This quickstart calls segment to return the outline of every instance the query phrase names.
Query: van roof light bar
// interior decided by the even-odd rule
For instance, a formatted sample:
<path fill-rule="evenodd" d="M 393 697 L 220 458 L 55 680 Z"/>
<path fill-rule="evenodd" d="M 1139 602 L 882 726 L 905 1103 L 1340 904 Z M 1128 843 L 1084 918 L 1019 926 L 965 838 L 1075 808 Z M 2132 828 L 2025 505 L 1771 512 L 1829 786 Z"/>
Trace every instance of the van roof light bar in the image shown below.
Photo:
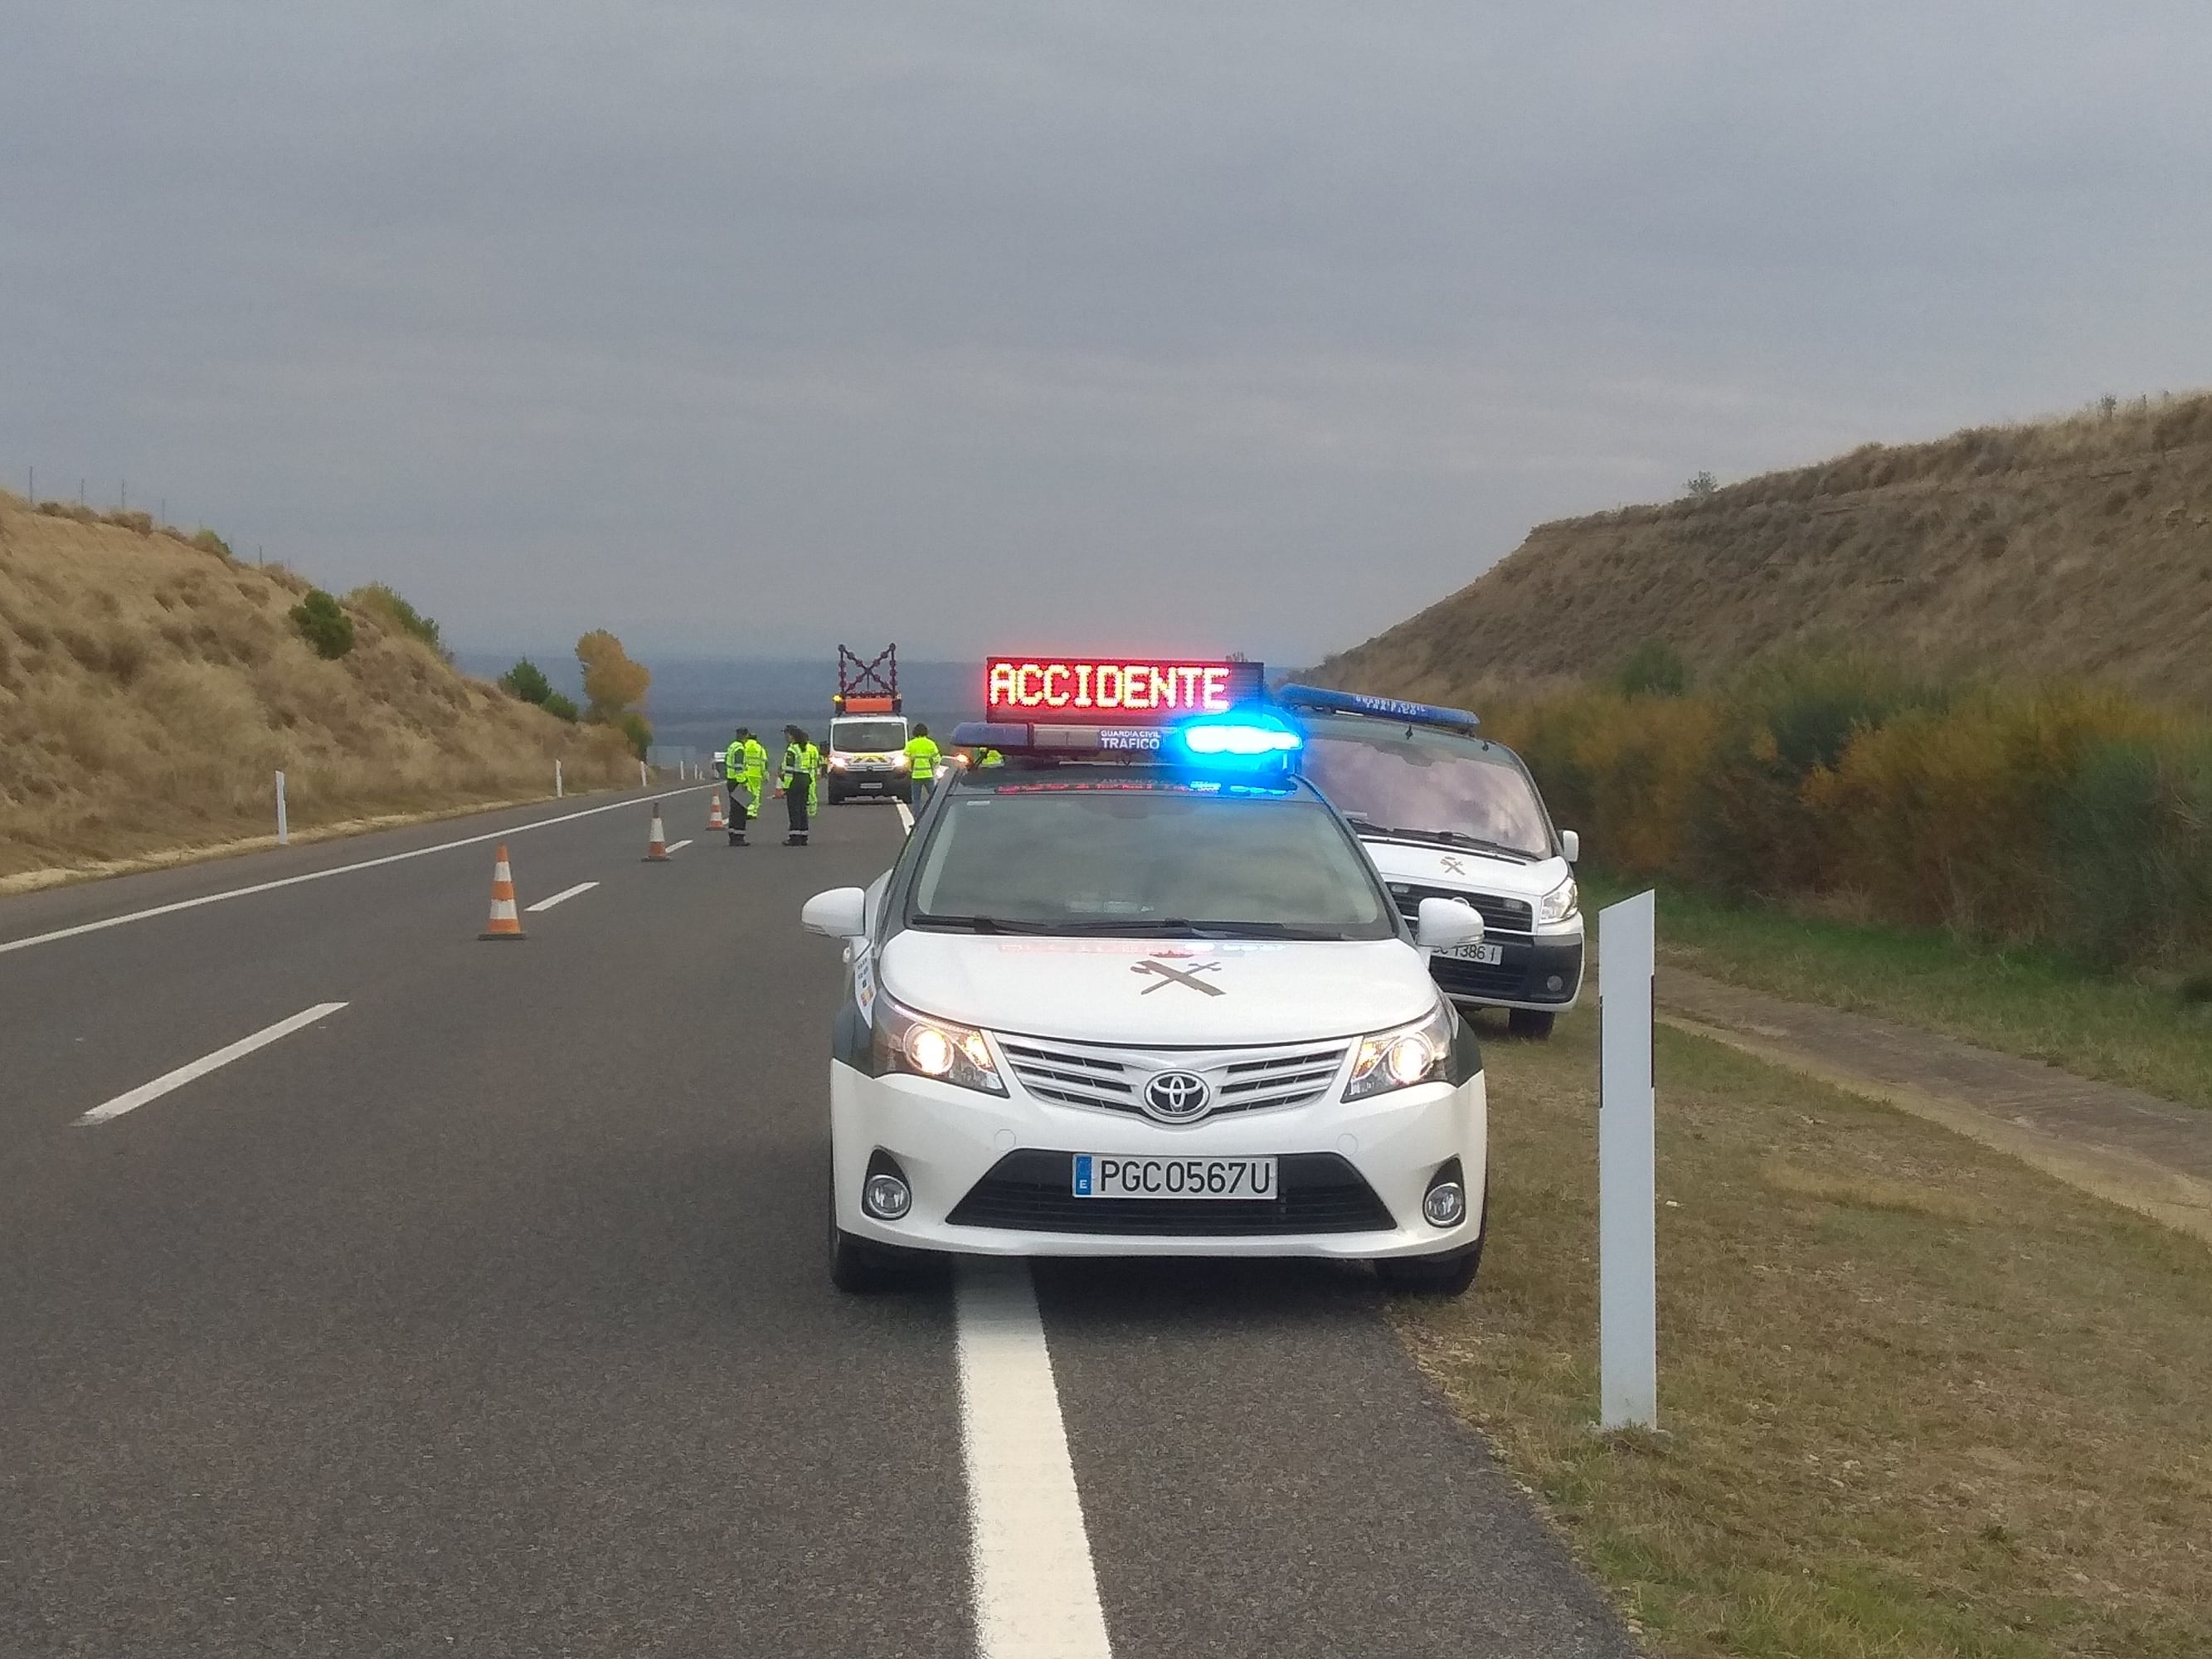
<path fill-rule="evenodd" d="M 1364 714 L 1472 732 L 1480 726 L 1480 718 L 1471 711 L 1382 696 L 1306 685 L 1286 684 L 1275 690 L 1276 700 L 1287 706 L 1319 711 Z"/>

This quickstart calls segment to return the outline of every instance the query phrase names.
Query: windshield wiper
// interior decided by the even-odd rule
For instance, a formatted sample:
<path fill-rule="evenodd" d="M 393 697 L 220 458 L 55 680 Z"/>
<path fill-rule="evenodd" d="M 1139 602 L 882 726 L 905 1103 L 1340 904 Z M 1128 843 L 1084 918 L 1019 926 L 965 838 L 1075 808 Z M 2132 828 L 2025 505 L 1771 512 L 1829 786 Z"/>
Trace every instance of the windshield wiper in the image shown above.
<path fill-rule="evenodd" d="M 1351 822 L 1377 835 L 1423 842 L 1467 847 L 1496 854 L 1525 862 L 1535 862 L 1537 855 L 1521 848 L 1456 830 L 1418 829 L 1376 824 L 1370 820 L 1355 817 Z"/>
<path fill-rule="evenodd" d="M 1072 934 L 1227 939 L 1243 938 L 1327 941 L 1340 940 L 1343 936 L 1339 930 L 1271 921 L 1240 921 L 1164 918 L 1125 921 L 1100 920 L 1067 922 L 1054 929 Z"/>
<path fill-rule="evenodd" d="M 942 915 L 922 913 L 911 917 L 911 925 L 918 927 L 965 931 L 981 933 L 1011 933 L 1025 934 L 1045 933 L 1057 931 L 1054 924 L 1019 921 L 977 915 Z"/>

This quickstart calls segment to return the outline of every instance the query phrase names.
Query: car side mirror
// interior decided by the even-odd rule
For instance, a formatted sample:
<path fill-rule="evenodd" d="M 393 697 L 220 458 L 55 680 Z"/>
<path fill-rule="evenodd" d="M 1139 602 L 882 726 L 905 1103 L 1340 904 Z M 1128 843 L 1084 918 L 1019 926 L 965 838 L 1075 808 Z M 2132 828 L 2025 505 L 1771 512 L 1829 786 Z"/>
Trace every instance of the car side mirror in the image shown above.
<path fill-rule="evenodd" d="M 1559 832 L 1562 853 L 1565 860 L 1571 864 L 1577 863 L 1579 855 L 1579 838 L 1577 831 L 1566 830 Z"/>
<path fill-rule="evenodd" d="M 1484 923 L 1479 913 L 1461 900 L 1427 896 L 1420 901 L 1415 933 L 1415 944 L 1423 950 L 1441 950 L 1479 943 L 1484 936 Z"/>
<path fill-rule="evenodd" d="M 805 902 L 800 920 L 803 927 L 809 931 L 835 939 L 848 939 L 866 933 L 866 892 L 860 887 L 844 887 L 820 892 Z"/>

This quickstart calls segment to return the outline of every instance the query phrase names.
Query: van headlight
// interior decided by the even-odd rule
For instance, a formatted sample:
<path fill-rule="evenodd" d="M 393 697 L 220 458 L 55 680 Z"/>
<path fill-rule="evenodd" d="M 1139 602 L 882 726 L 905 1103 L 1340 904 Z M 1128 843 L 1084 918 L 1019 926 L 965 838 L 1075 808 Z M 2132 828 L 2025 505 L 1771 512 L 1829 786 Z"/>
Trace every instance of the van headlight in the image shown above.
<path fill-rule="evenodd" d="M 1557 887 L 1539 900 L 1536 908 L 1536 919 L 1539 924 L 1550 924 L 1564 921 L 1577 915 L 1579 908 L 1578 889 L 1573 877 L 1569 877 Z"/>
<path fill-rule="evenodd" d="M 1421 1020 L 1361 1038 L 1343 1098 L 1349 1102 L 1448 1077 L 1450 1068 L 1455 1020 L 1449 1004 L 1440 1000 L 1433 1010 Z"/>
<path fill-rule="evenodd" d="M 902 1072 L 998 1096 L 1008 1093 L 984 1036 L 973 1028 L 923 1015 L 878 994 L 873 1012 L 873 1057 L 878 1074 Z"/>

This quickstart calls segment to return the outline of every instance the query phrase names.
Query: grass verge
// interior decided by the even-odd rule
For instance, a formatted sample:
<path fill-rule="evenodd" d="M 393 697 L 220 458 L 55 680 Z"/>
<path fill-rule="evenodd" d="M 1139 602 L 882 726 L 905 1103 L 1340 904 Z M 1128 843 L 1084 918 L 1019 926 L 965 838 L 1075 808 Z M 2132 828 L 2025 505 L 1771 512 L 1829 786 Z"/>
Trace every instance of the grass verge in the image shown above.
<path fill-rule="evenodd" d="M 1565 1020 L 1551 1044 L 1490 1043 L 1495 1232 L 1478 1288 L 1455 1303 L 1400 1303 L 1394 1316 L 1422 1365 L 1542 1501 L 1660 1655 L 1776 1659 L 2028 1659 L 2057 1655 L 2176 1659 L 2212 1652 L 2212 1251 L 1929 1125 L 1670 1030 L 1659 1032 L 1662 1439 L 1595 1437 L 1595 1019 Z"/>
<path fill-rule="evenodd" d="M 2212 1004 L 2185 1002 L 2171 989 L 2079 969 L 2045 952 L 1979 950 L 1945 934 L 1802 917 L 1771 908 L 1730 906 L 1670 885 L 1657 890 L 1662 958 L 1725 981 L 1789 997 L 1882 1017 L 2193 1105 L 2212 1107 Z M 1579 875 L 1590 911 L 1640 888 L 1594 872 Z"/>

